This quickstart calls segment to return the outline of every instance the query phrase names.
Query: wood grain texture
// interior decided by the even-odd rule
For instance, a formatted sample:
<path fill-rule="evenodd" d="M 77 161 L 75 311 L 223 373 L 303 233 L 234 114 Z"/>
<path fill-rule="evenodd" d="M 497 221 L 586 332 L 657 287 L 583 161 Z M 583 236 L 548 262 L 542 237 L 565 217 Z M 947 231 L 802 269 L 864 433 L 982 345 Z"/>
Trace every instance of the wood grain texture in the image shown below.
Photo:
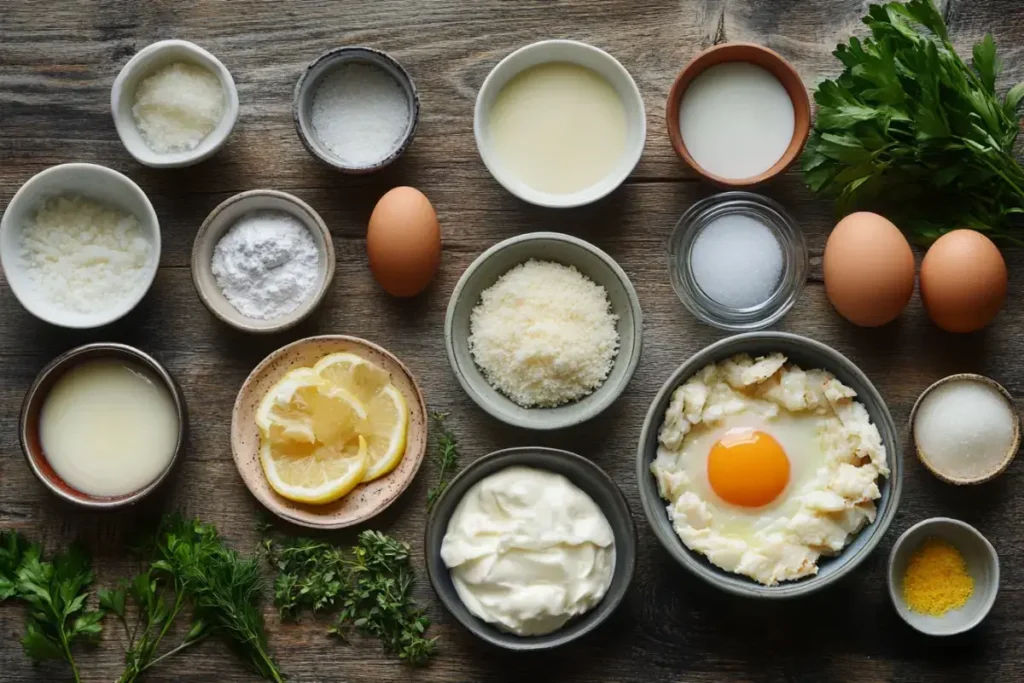
<path fill-rule="evenodd" d="M 718 593 L 693 579 L 660 549 L 642 516 L 634 473 L 634 451 L 647 407 L 665 378 L 683 359 L 724 334 L 696 323 L 681 307 L 668 283 L 663 245 L 682 210 L 713 189 L 694 180 L 673 153 L 664 129 L 664 99 L 678 70 L 699 50 L 721 40 L 751 40 L 771 46 L 793 62 L 808 85 L 839 71 L 830 50 L 859 26 L 867 2 L 859 0 L 479 0 L 214 1 L 115 0 L 35 2 L 7 0 L 0 11 L 0 209 L 29 176 L 57 162 L 91 161 L 128 173 L 150 195 L 163 226 L 161 272 L 139 309 L 109 329 L 82 333 L 49 328 L 24 312 L 0 277 L 0 526 L 18 528 L 54 550 L 79 537 L 92 548 L 103 585 L 133 571 L 125 550 L 130 538 L 163 510 L 177 507 L 215 523 L 241 551 L 254 548 L 260 507 L 245 489 L 232 463 L 228 438 L 231 405 L 242 380 L 264 355 L 286 342 L 315 333 L 350 333 L 380 343 L 404 360 L 417 377 L 432 410 L 447 410 L 467 461 L 500 447 L 539 444 L 568 448 L 590 457 L 620 482 L 639 524 L 639 563 L 631 594 L 611 623 L 580 643 L 553 653 L 524 656 L 489 649 L 464 632 L 439 606 L 422 575 L 415 592 L 429 607 L 442 653 L 428 668 L 412 672 L 381 653 L 378 643 L 356 638 L 349 645 L 326 639 L 321 623 L 280 624 L 271 607 L 266 610 L 273 649 L 293 681 L 561 681 L 730 682 L 1023 681 L 1024 547 L 1018 529 L 1024 514 L 1024 463 L 1017 462 L 992 485 L 958 490 L 937 482 L 910 457 L 905 423 L 915 397 L 932 381 L 952 372 L 977 371 L 996 378 L 1018 398 L 1024 396 L 1024 252 L 1008 251 L 1011 293 L 1005 310 L 989 330 L 962 338 L 941 334 L 927 320 L 916 295 L 903 319 L 882 330 L 857 330 L 834 315 L 821 286 L 820 255 L 833 220 L 830 204 L 813 200 L 793 173 L 765 191 L 788 206 L 806 233 L 814 266 L 805 294 L 779 327 L 819 339 L 853 358 L 876 383 L 902 428 L 907 471 L 900 511 L 882 545 L 856 574 L 814 600 L 760 606 Z M 458 386 L 444 358 L 442 324 L 448 297 L 463 269 L 484 249 L 502 238 L 542 228 L 563 231 L 591 240 L 616 258 L 635 283 L 645 315 L 644 356 L 630 388 L 602 420 L 558 434 L 531 434 L 500 425 L 479 411 Z M 471 131 L 475 92 L 491 67 L 515 47 L 550 36 L 580 39 L 607 49 L 631 71 L 646 99 L 649 135 L 643 159 L 626 185 L 597 206 L 569 212 L 546 211 L 523 205 L 497 186 L 479 160 Z M 67 508 L 46 493 L 25 467 L 17 440 L 17 418 L 23 394 L 37 371 L 59 351 L 99 338 L 135 344 L 165 362 L 185 390 L 193 426 L 182 468 L 159 496 L 133 511 L 100 515 Z M 319 313 L 297 330 L 272 338 L 248 337 L 225 328 L 207 313 L 194 293 L 188 268 L 192 238 L 207 212 L 229 195 L 259 186 L 294 192 L 319 211 L 333 232 L 338 257 L 336 281 Z M 297 139 L 290 116 L 292 89 L 303 67 L 321 52 L 348 43 L 384 48 L 404 64 L 417 83 L 424 107 L 416 141 L 399 164 L 371 178 L 346 178 L 312 161 Z M 175 37 L 195 41 L 221 58 L 238 82 L 242 116 L 232 137 L 217 157 L 191 170 L 157 171 L 136 165 L 119 143 L 109 113 L 109 89 L 119 68 L 135 51 L 156 40 Z M 939 513 L 964 519 L 985 533 L 1001 554 L 1003 578 L 999 600 L 985 624 L 968 635 L 937 642 L 902 625 L 889 603 L 884 583 L 887 554 L 896 535 L 918 520 Z M 428 292 L 412 301 L 393 301 L 376 286 L 367 268 L 363 238 L 369 211 L 382 192 L 397 184 L 415 185 L 436 204 L 444 242 L 441 273 Z M 991 30 L 1007 66 L 1006 83 L 1024 79 L 1024 4 L 1007 0 L 948 0 L 943 6 L 962 49 Z M 219 642 L 210 641 L 146 679 L 153 682 L 254 681 Z M 0 680 L 37 683 L 68 680 L 61 666 L 32 667 L 20 651 L 21 609 L 0 607 Z M 371 525 L 411 541 L 421 568 L 425 494 L 436 473 L 429 463 L 398 502 Z M 78 655 L 85 681 L 110 681 L 117 675 L 122 652 L 113 628 L 99 648 Z"/>

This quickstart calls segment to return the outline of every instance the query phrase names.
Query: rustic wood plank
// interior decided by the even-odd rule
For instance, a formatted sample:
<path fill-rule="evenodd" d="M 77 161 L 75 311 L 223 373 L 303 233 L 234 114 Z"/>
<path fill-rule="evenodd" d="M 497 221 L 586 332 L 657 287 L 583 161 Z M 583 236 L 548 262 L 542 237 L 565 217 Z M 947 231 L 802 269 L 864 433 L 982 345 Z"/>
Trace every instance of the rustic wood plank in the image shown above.
<path fill-rule="evenodd" d="M 956 490 L 935 481 L 906 453 L 904 500 L 892 530 L 862 570 L 816 600 L 756 607 L 706 588 L 673 563 L 649 532 L 641 511 L 633 469 L 635 445 L 648 404 L 668 374 L 686 357 L 724 334 L 697 324 L 679 304 L 666 278 L 663 247 L 676 218 L 693 201 L 712 192 L 679 163 L 664 132 L 664 99 L 678 70 L 699 50 L 721 40 L 762 42 L 793 61 L 808 85 L 839 70 L 829 52 L 859 26 L 864 0 L 650 0 L 415 2 L 410 0 L 189 3 L 61 0 L 48 5 L 10 0 L 0 14 L 0 208 L 29 176 L 50 165 L 73 160 L 105 164 L 132 176 L 152 198 L 163 227 L 163 267 L 140 309 L 109 329 L 84 333 L 55 330 L 23 312 L 0 276 L 0 526 L 16 526 L 54 550 L 77 536 L 90 544 L 103 585 L 133 570 L 126 545 L 163 510 L 178 507 L 215 523 L 240 551 L 255 547 L 260 506 L 247 493 L 232 464 L 227 434 L 234 395 L 247 373 L 269 350 L 307 334 L 341 331 L 379 341 L 407 362 L 420 381 L 431 409 L 449 411 L 467 461 L 498 448 L 532 443 L 569 448 L 593 458 L 621 484 L 638 522 L 640 559 L 632 592 L 613 622 L 588 639 L 558 652 L 526 656 L 495 651 L 477 642 L 443 612 L 423 579 L 415 589 L 433 616 L 443 652 L 428 668 L 411 673 L 363 638 L 346 644 L 325 639 L 321 623 L 281 624 L 269 606 L 266 611 L 271 644 L 294 681 L 803 681 L 1024 681 L 1020 637 L 1024 551 L 1015 524 L 1024 514 L 1020 463 L 989 487 Z M 448 297 L 463 269 L 485 248 L 505 237 L 540 228 L 565 231 L 592 241 L 615 257 L 634 281 L 645 313 L 644 360 L 628 390 L 603 420 L 558 434 L 529 434 L 499 424 L 482 414 L 458 387 L 445 360 L 441 328 Z M 515 47 L 545 37 L 574 37 L 608 49 L 630 70 L 645 96 L 650 131 L 644 158 L 626 186 L 598 206 L 559 214 L 522 205 L 491 180 L 476 154 L 471 125 L 474 93 L 493 64 Z M 17 439 L 18 409 L 33 375 L 54 355 L 77 344 L 100 339 L 125 340 L 157 355 L 181 382 L 191 407 L 192 433 L 183 465 L 161 494 L 135 511 L 104 515 L 74 511 L 49 497 L 24 466 Z M 256 339 L 232 332 L 207 315 L 195 295 L 188 270 L 192 238 L 207 212 L 228 196 L 257 186 L 291 191 L 311 203 L 331 227 L 338 253 L 337 280 L 321 311 L 309 323 L 285 335 Z M 813 336 L 849 355 L 876 383 L 902 427 L 917 394 L 933 380 L 955 371 L 979 371 L 994 377 L 1024 401 L 1024 373 L 1019 362 L 1024 334 L 1024 251 L 1007 251 L 1012 293 L 995 326 L 963 339 L 935 331 L 916 296 L 904 318 L 883 330 L 858 330 L 835 316 L 824 295 L 818 262 L 833 218 L 829 204 L 812 200 L 793 172 L 766 192 L 788 206 L 807 234 L 814 271 L 803 298 L 779 328 Z M 340 44 L 371 44 L 388 50 L 410 70 L 421 92 L 424 113 L 415 144 L 396 166 L 372 178 L 345 178 L 311 161 L 295 137 L 290 114 L 292 87 L 302 68 L 320 52 Z M 221 57 L 238 82 L 242 109 L 238 127 L 223 152 L 193 170 L 156 172 L 132 162 L 119 143 L 109 116 L 109 88 L 121 64 L 147 43 L 172 36 L 194 40 Z M 983 627 L 963 637 L 936 643 L 909 631 L 892 611 L 884 584 L 887 551 L 899 531 L 934 514 L 949 514 L 979 526 L 1001 552 L 1004 584 L 995 608 Z M 375 198 L 397 183 L 418 186 L 434 201 L 445 240 L 441 274 L 427 293 L 411 302 L 394 302 L 377 287 L 366 268 L 363 235 Z M 996 0 L 949 1 L 944 4 L 958 45 L 965 48 L 991 29 L 1007 65 L 1004 82 L 1024 79 L 1024 5 Z M 254 681 L 220 643 L 210 642 L 146 679 L 150 681 Z M 0 607 L 0 679 L 15 682 L 67 680 L 60 666 L 32 667 L 20 652 L 21 615 L 17 606 Z M 406 495 L 371 525 L 411 541 L 421 568 L 425 494 L 436 473 L 427 465 Z M 85 681 L 113 680 L 119 670 L 120 650 L 113 629 L 100 647 L 79 657 Z"/>

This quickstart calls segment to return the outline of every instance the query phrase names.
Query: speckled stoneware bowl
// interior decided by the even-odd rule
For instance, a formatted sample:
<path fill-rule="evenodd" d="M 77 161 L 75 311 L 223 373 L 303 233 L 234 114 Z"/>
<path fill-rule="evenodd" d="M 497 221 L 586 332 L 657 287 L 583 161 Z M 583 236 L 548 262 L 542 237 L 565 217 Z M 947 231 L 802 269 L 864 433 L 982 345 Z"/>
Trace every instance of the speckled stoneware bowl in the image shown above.
<path fill-rule="evenodd" d="M 468 630 L 486 642 L 509 650 L 522 651 L 546 650 L 572 642 L 599 627 L 615 610 L 627 594 L 636 564 L 636 528 L 625 497 L 612 479 L 591 461 L 572 452 L 540 447 L 519 447 L 494 452 L 476 460 L 455 477 L 433 508 L 427 521 L 424 545 L 428 575 L 435 592 L 447 610 Z M 461 499 L 471 487 L 481 480 L 511 466 L 523 466 L 546 470 L 563 475 L 586 494 L 598 505 L 612 528 L 615 541 L 615 562 L 612 581 L 602 601 L 590 611 L 571 620 L 560 629 L 543 636 L 520 636 L 503 631 L 471 614 L 456 593 L 449 571 L 440 556 L 440 549 L 451 517 Z"/>
<path fill-rule="evenodd" d="M 492 416 L 510 425 L 537 430 L 554 430 L 579 424 L 596 416 L 613 403 L 625 390 L 639 363 L 642 344 L 642 312 L 634 287 L 621 267 L 607 254 L 588 242 L 568 235 L 550 232 L 537 232 L 514 237 L 499 243 L 482 253 L 466 270 L 455 287 L 448 306 L 445 322 L 445 341 L 448 358 L 457 380 L 473 401 Z M 614 314 L 618 315 L 619 351 L 608 377 L 595 391 L 577 401 L 553 408 L 523 408 L 489 384 L 473 359 L 468 343 L 471 313 L 480 300 L 481 293 L 512 268 L 531 259 L 552 261 L 574 267 L 586 277 L 605 288 Z"/>
<path fill-rule="evenodd" d="M 334 277 L 336 260 L 332 237 L 324 221 L 312 207 L 293 195 L 275 190 L 259 189 L 246 191 L 230 197 L 213 209 L 199 229 L 194 240 L 191 261 L 191 272 L 194 286 L 200 299 L 210 312 L 223 322 L 241 331 L 262 334 L 277 333 L 295 326 L 310 315 L 323 300 Z M 232 227 L 247 213 L 264 211 L 284 212 L 295 218 L 307 228 L 318 251 L 318 276 L 309 295 L 292 311 L 280 317 L 262 320 L 248 317 L 235 308 L 222 292 L 212 271 L 212 261 L 216 245 Z"/>
<path fill-rule="evenodd" d="M 962 633 L 975 627 L 987 616 L 995 601 L 999 589 L 1000 571 L 998 555 L 989 541 L 973 527 L 961 521 L 949 518 L 938 517 L 925 520 L 916 524 L 901 535 L 894 545 L 890 555 L 888 575 L 888 586 L 891 599 L 900 617 L 916 630 L 929 635 L 946 636 Z M 973 593 L 964 606 L 937 617 L 911 611 L 902 597 L 902 582 L 911 556 L 927 538 L 939 538 L 947 541 L 961 552 L 974 583 Z"/>
<path fill-rule="evenodd" d="M 383 51 L 372 48 L 359 46 L 347 46 L 329 50 L 310 63 L 296 84 L 293 101 L 293 118 L 299 139 L 310 154 L 327 165 L 349 174 L 366 174 L 382 169 L 400 157 L 412 143 L 418 122 L 420 105 L 417 90 L 411 77 L 398 61 Z M 312 110 L 314 97 L 317 87 L 330 72 L 343 65 L 358 62 L 377 67 L 388 73 L 398 84 L 406 96 L 409 114 L 409 121 L 404 133 L 393 149 L 387 152 L 375 163 L 365 166 L 354 165 L 340 158 L 323 144 L 312 125 Z"/>
<path fill-rule="evenodd" d="M 167 370 L 153 357 L 131 346 L 115 343 L 92 343 L 69 350 L 51 361 L 38 375 L 26 394 L 21 411 L 19 436 L 24 456 L 31 471 L 50 491 L 62 499 L 84 508 L 100 510 L 120 508 L 139 501 L 154 492 L 170 474 L 185 448 L 188 424 L 188 415 L 183 393 Z M 72 487 L 59 476 L 47 460 L 40 438 L 40 414 L 50 391 L 60 377 L 81 363 L 100 359 L 114 359 L 146 368 L 168 390 L 177 413 L 178 431 L 173 455 L 167 466 L 156 478 L 141 489 L 125 495 L 101 497 L 87 494 Z"/>
<path fill-rule="evenodd" d="M 903 466 L 898 432 L 884 400 L 864 373 L 851 361 L 830 347 L 811 339 L 783 332 L 751 332 L 730 337 L 715 343 L 696 353 L 674 371 L 654 399 L 643 425 L 636 458 L 638 486 L 645 514 L 659 541 L 676 561 L 699 578 L 724 591 L 746 597 L 765 599 L 790 598 L 812 594 L 834 583 L 855 569 L 876 547 L 884 535 L 896 513 L 902 489 Z M 796 581 L 767 587 L 740 575 L 725 571 L 713 565 L 701 554 L 689 550 L 675 532 L 666 510 L 667 502 L 662 499 L 650 467 L 657 455 L 658 434 L 674 390 L 705 366 L 742 352 L 756 357 L 779 351 L 803 369 L 825 369 L 854 390 L 877 428 L 886 449 L 890 476 L 879 480 L 880 499 L 876 501 L 877 513 L 875 521 L 864 527 L 837 556 L 820 558 L 818 574 Z"/>
<path fill-rule="evenodd" d="M 322 529 L 339 529 L 364 522 L 390 506 L 408 486 L 418 470 L 425 454 L 428 439 L 426 407 L 418 385 L 409 370 L 390 352 L 366 340 L 342 335 L 327 335 L 303 339 L 282 347 L 265 358 L 249 375 L 238 394 L 232 414 L 231 441 L 233 457 L 245 484 L 256 498 L 274 514 L 298 525 Z M 405 456 L 392 472 L 371 482 L 360 485 L 338 501 L 323 505 L 309 505 L 290 501 L 278 495 L 268 484 L 259 459 L 260 435 L 254 419 L 257 407 L 268 390 L 289 370 L 299 367 L 310 367 L 326 355 L 339 352 L 350 352 L 372 362 L 388 371 L 392 382 L 404 397 L 410 412 Z"/>
<path fill-rule="evenodd" d="M 991 480 L 1001 475 L 1015 458 L 1021 443 L 1021 427 L 1020 416 L 1015 406 L 1012 395 L 999 383 L 982 375 L 970 373 L 960 373 L 945 377 L 932 384 L 918 398 L 913 407 L 909 420 L 910 434 L 918 460 L 935 476 L 945 482 L 957 485 L 980 484 Z M 975 478 L 960 478 L 944 472 L 933 463 L 927 454 L 917 444 L 915 434 L 915 421 L 920 405 L 928 394 L 947 383 L 960 380 L 964 380 L 981 383 L 994 389 L 1003 397 L 1015 418 L 1013 444 L 1000 463 L 985 475 Z"/>

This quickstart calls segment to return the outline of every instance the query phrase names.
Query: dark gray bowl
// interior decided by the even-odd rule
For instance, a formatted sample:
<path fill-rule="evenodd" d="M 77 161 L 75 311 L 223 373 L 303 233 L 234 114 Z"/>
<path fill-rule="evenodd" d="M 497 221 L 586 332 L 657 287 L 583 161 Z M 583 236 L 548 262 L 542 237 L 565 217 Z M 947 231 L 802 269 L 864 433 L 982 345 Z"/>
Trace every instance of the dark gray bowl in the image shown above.
<path fill-rule="evenodd" d="M 296 84 L 293 101 L 293 118 L 300 141 L 311 155 L 333 168 L 352 174 L 365 174 L 379 170 L 389 165 L 405 152 L 414 138 L 419 116 L 419 97 L 412 78 L 399 62 L 385 52 L 368 47 L 348 46 L 329 50 L 310 63 Z M 322 80 L 337 67 L 351 62 L 360 62 L 373 65 L 387 72 L 398 84 L 406 95 L 410 116 L 408 125 L 399 144 L 388 154 L 377 163 L 367 166 L 354 166 L 341 159 L 323 144 L 312 127 L 312 106 L 315 92 Z"/>
<path fill-rule="evenodd" d="M 571 642 L 594 630 L 609 617 L 625 597 L 634 572 L 636 560 L 636 529 L 625 497 L 610 477 L 590 461 L 571 452 L 541 447 L 521 447 L 496 451 L 477 460 L 464 469 L 450 484 L 431 512 L 426 525 L 425 548 L 427 572 L 435 592 L 445 607 L 465 628 L 484 641 L 509 650 L 522 651 L 546 650 Z M 541 636 L 520 636 L 502 631 L 472 615 L 460 600 L 451 581 L 450 574 L 440 555 L 440 549 L 451 515 L 469 488 L 484 478 L 511 466 L 528 466 L 561 474 L 592 498 L 603 512 L 612 528 L 615 540 L 615 564 L 612 582 L 605 596 L 595 608 L 571 621 L 555 632 Z"/>
<path fill-rule="evenodd" d="M 783 332 L 752 332 L 729 337 L 704 348 L 680 366 L 663 386 L 652 403 L 644 423 L 637 452 L 637 478 L 644 511 L 659 541 L 682 566 L 710 584 L 727 592 L 746 597 L 776 599 L 807 595 L 825 588 L 855 569 L 878 544 L 895 516 L 902 488 L 902 463 L 898 434 L 885 402 L 865 374 L 847 358 L 830 347 L 811 339 Z M 819 559 L 819 572 L 814 576 L 774 586 L 765 586 L 712 565 L 704 556 L 688 549 L 674 531 L 650 467 L 656 456 L 658 433 L 673 391 L 704 366 L 743 352 L 756 356 L 779 351 L 804 369 L 821 368 L 833 373 L 840 381 L 854 389 L 880 433 L 891 472 L 889 478 L 880 480 L 876 520 L 861 530 L 838 555 Z"/>

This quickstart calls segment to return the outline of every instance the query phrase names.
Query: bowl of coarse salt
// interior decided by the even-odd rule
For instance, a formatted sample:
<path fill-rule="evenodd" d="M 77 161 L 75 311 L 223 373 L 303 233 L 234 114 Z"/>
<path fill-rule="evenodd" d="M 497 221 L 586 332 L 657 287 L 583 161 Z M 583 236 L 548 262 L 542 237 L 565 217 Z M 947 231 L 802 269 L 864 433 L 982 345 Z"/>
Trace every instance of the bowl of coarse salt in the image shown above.
<path fill-rule="evenodd" d="M 256 333 L 274 333 L 293 327 L 310 315 L 323 299 L 334 276 L 335 255 L 331 234 L 319 214 L 303 201 L 287 193 L 271 190 L 251 190 L 231 197 L 216 207 L 200 227 L 194 242 L 191 263 L 193 282 L 201 301 L 220 320 L 239 330 Z"/>
<path fill-rule="evenodd" d="M 639 363 L 642 343 L 642 314 L 637 294 L 627 275 L 610 255 L 582 239 L 554 232 L 539 232 L 512 237 L 486 250 L 467 268 L 452 293 L 445 320 L 445 339 L 448 358 L 456 378 L 471 399 L 492 416 L 510 425 L 537 430 L 553 430 L 580 424 L 598 415 L 618 399 L 631 379 Z"/>
<path fill-rule="evenodd" d="M 58 326 L 81 329 L 100 327 L 121 318 L 138 304 L 153 282 L 160 260 L 161 238 L 158 218 L 147 196 L 132 180 L 114 170 L 94 164 L 74 163 L 55 166 L 36 174 L 17 191 L 0 220 L 0 263 L 13 293 L 23 307 L 39 319 Z"/>
<path fill-rule="evenodd" d="M 382 51 L 366 47 L 341 47 L 326 52 L 310 63 L 296 85 L 293 104 L 293 117 L 299 138 L 311 155 L 330 166 L 347 173 L 362 174 L 380 170 L 401 156 L 413 140 L 419 116 L 419 99 L 414 83 L 406 70 L 393 58 Z"/>

